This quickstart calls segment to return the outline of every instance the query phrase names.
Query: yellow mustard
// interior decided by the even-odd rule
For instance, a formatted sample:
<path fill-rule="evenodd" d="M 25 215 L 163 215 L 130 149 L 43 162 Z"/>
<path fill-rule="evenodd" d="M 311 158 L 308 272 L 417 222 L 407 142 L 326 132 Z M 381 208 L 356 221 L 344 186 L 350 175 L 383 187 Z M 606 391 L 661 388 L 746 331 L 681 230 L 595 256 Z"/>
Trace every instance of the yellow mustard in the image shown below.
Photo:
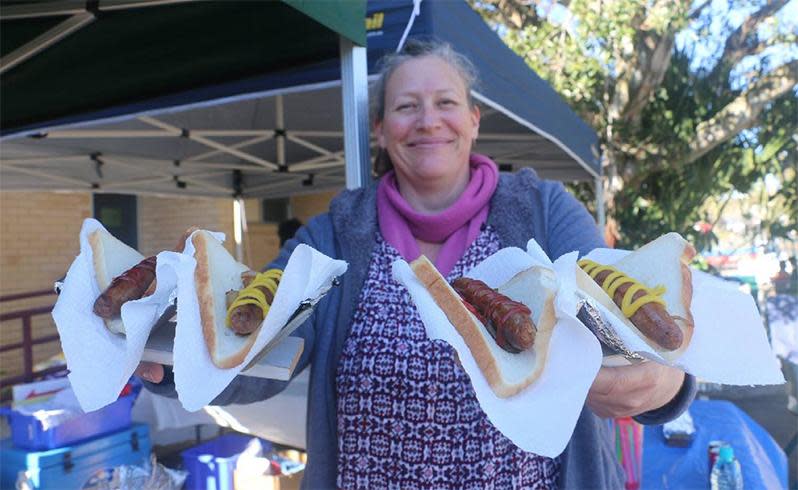
<path fill-rule="evenodd" d="M 622 300 L 621 309 L 624 314 L 628 318 L 635 314 L 643 305 L 650 303 L 656 303 L 666 306 L 665 300 L 661 297 L 666 291 L 665 286 L 658 286 L 654 288 L 648 288 L 628 276 L 622 272 L 611 266 L 602 265 L 587 259 L 582 259 L 577 263 L 581 268 L 595 280 L 598 275 L 602 272 L 607 271 L 611 272 L 604 280 L 601 286 L 612 300 L 618 287 L 624 284 L 631 283 L 631 285 L 625 292 Z M 634 301 L 632 300 L 634 296 L 638 291 L 644 291 L 646 294 Z"/>
<path fill-rule="evenodd" d="M 265 295 L 258 287 L 262 287 L 272 293 L 273 298 L 282 275 L 282 270 L 276 269 L 271 269 L 262 273 L 258 273 L 248 286 L 241 290 L 236 299 L 230 306 L 227 311 L 226 324 L 229 328 L 231 325 L 231 312 L 240 305 L 251 304 L 261 307 L 264 319 L 270 308 Z"/>

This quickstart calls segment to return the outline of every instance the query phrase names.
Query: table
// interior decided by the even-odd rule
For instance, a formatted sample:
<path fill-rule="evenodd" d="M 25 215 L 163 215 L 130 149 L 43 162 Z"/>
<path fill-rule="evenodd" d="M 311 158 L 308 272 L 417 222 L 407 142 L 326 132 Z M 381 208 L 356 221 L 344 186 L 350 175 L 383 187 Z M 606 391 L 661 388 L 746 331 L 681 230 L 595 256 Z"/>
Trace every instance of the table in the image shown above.
<path fill-rule="evenodd" d="M 646 426 L 644 432 L 643 455 L 643 474 L 642 489 L 705 489 L 709 487 L 708 445 L 711 440 L 723 440 L 731 444 L 740 463 L 746 489 L 763 488 L 787 488 L 788 464 L 784 452 L 766 430 L 733 403 L 725 400 L 695 400 L 689 409 L 697 431 L 691 446 L 685 448 L 667 446 L 660 426 Z"/>

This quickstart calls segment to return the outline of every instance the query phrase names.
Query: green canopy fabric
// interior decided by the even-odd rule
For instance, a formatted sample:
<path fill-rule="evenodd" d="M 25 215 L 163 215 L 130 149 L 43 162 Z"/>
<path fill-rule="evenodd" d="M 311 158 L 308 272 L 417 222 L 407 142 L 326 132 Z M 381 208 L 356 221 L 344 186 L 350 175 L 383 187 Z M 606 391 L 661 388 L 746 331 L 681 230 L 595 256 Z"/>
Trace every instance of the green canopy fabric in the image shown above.
<path fill-rule="evenodd" d="M 76 114 L 99 111 L 109 107 L 131 104 L 188 90 L 203 88 L 322 61 L 339 55 L 339 35 L 365 47 L 365 0 L 328 1 L 322 0 L 285 0 L 281 2 L 227 1 L 188 2 L 113 10 L 103 10 L 113 2 L 99 2 L 94 21 L 0 75 L 0 127 L 3 133 Z M 29 18 L 10 18 L 3 15 L 10 10 L 41 5 L 59 12 L 59 7 L 74 7 L 76 2 L 27 2 L 4 2 L 4 9 L 0 11 L 0 47 L 4 56 L 65 20 L 70 15 Z"/>

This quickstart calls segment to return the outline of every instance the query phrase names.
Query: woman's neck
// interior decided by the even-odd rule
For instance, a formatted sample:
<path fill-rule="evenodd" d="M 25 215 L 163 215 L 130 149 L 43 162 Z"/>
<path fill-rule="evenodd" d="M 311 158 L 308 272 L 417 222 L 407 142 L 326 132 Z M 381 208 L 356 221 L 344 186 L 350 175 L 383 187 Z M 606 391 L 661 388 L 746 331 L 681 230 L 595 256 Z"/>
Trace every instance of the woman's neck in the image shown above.
<path fill-rule="evenodd" d="M 401 195 L 415 211 L 427 214 L 434 214 L 443 211 L 452 205 L 461 195 L 467 186 L 469 181 L 470 173 L 470 168 L 462 177 L 458 177 L 455 182 L 441 180 L 417 184 L 412 184 L 397 173 L 396 177 L 399 189 Z"/>

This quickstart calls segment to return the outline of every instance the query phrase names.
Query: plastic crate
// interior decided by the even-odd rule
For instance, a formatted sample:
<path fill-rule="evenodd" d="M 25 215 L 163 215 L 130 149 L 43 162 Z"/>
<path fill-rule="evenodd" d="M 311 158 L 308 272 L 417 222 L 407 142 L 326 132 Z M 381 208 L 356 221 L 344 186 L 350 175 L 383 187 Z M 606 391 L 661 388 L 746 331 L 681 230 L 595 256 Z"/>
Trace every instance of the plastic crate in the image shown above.
<path fill-rule="evenodd" d="M 35 490 L 59 490 L 72 488 L 79 489 L 90 479 L 108 475 L 112 469 L 122 465 L 143 465 L 148 461 L 151 449 L 148 427 L 142 424 L 135 424 L 128 429 L 113 433 L 78 444 L 41 451 L 32 451 L 14 447 L 10 438 L 0 441 L 0 453 L 2 457 L 0 468 L 0 489 L 13 489 L 21 471 L 27 473 L 27 483 Z"/>
<path fill-rule="evenodd" d="M 132 423 L 131 411 L 138 392 L 134 389 L 131 394 L 121 397 L 116 401 L 98 410 L 80 415 L 44 431 L 40 421 L 31 415 L 23 414 L 12 409 L 4 408 L 0 411 L 0 415 L 4 415 L 8 418 L 11 429 L 13 446 L 30 450 L 41 450 L 58 448 L 129 428 Z"/>
<path fill-rule="evenodd" d="M 226 434 L 206 443 L 187 449 L 181 453 L 184 469 L 189 473 L 184 489 L 189 490 L 234 490 L 234 475 L 238 458 L 252 441 L 258 438 L 241 434 Z M 263 452 L 270 452 L 272 448 L 272 443 L 259 438 Z"/>

